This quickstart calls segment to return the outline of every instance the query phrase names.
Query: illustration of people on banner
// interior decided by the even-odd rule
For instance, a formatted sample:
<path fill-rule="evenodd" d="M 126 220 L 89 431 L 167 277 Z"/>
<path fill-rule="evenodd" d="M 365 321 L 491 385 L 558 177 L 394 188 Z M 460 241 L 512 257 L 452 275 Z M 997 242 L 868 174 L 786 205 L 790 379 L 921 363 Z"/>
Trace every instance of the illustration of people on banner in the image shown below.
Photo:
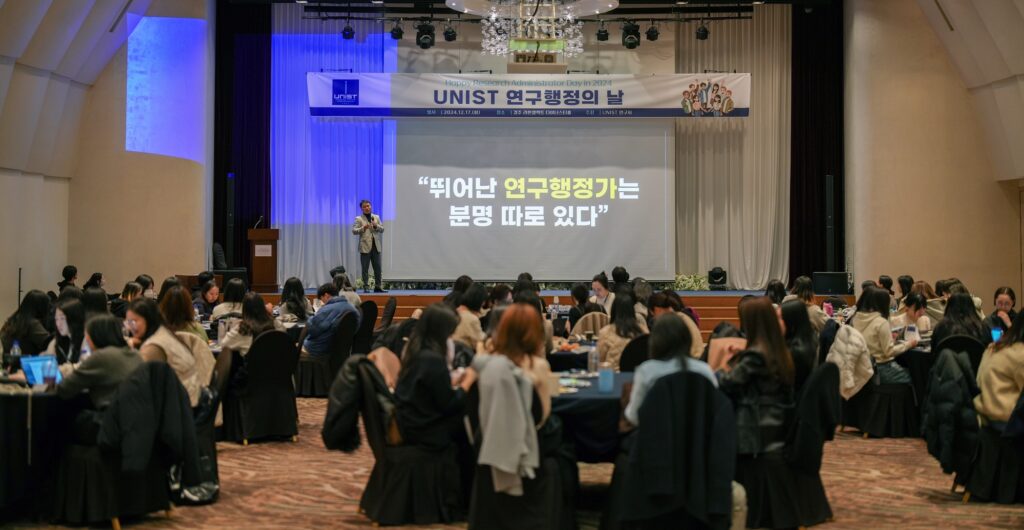
<path fill-rule="evenodd" d="M 687 115 L 695 117 L 709 116 L 720 117 L 727 116 L 733 111 L 735 106 L 732 97 L 732 92 L 726 85 L 716 82 L 703 81 L 699 83 L 691 83 L 686 91 L 682 92 L 681 105 Z"/>

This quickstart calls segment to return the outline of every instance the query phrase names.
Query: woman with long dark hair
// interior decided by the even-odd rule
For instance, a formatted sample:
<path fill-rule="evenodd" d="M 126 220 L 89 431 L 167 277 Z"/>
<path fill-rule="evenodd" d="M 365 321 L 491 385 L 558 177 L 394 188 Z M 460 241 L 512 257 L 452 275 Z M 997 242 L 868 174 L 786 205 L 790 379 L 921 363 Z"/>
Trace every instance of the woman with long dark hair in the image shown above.
<path fill-rule="evenodd" d="M 103 277 L 103 274 L 99 272 L 94 272 L 87 281 L 82 287 L 83 290 L 86 290 L 90 288 L 98 288 L 103 289 L 105 286 L 105 281 Z"/>
<path fill-rule="evenodd" d="M 810 277 L 804 276 L 800 276 L 794 280 L 790 293 L 783 301 L 788 301 L 795 298 L 803 302 L 807 309 L 809 318 L 813 327 L 816 332 L 820 333 L 824 325 L 828 318 L 821 307 L 814 303 L 814 296 L 813 283 Z"/>
<path fill-rule="evenodd" d="M 875 371 L 879 374 L 882 384 L 910 383 L 909 375 L 898 363 L 893 362 L 897 356 L 916 346 L 919 340 L 913 339 L 894 344 L 889 320 L 890 310 L 890 297 L 888 292 L 881 288 L 869 287 L 863 291 L 857 302 L 857 310 L 850 324 L 863 335 L 867 347 L 875 362 Z"/>
<path fill-rule="evenodd" d="M 916 325 L 918 332 L 922 334 L 929 334 L 932 332 L 931 321 L 926 315 L 927 303 L 926 299 L 921 294 L 910 292 L 901 302 L 902 308 L 898 314 L 890 317 L 890 327 L 895 330 L 901 328 L 905 329 L 910 325 Z"/>
<path fill-rule="evenodd" d="M 109 314 L 108 299 L 107 293 L 102 289 L 98 287 L 89 287 L 84 290 L 82 300 L 86 315 L 86 320 L 93 317 L 105 314 Z"/>
<path fill-rule="evenodd" d="M 242 355 L 246 355 L 256 337 L 265 332 L 276 329 L 283 330 L 283 326 L 268 313 L 264 300 L 260 294 L 254 292 L 250 292 L 245 295 L 242 304 L 242 318 L 226 334 L 220 344 L 224 351 L 236 351 Z"/>
<path fill-rule="evenodd" d="M 475 372 L 471 369 L 466 371 L 458 386 L 454 390 L 448 368 L 448 342 L 458 323 L 458 318 L 453 309 L 441 302 L 428 306 L 418 320 L 401 355 L 402 365 L 394 393 L 396 401 L 395 419 L 404 443 L 439 450 L 448 448 L 452 443 L 462 413 L 465 393 L 476 379 Z"/>
<path fill-rule="evenodd" d="M 765 294 L 775 305 L 781 305 L 787 293 L 786 292 L 785 284 L 781 281 L 773 278 L 767 285 Z"/>
<path fill-rule="evenodd" d="M 245 283 L 241 278 L 231 278 L 226 284 L 223 293 L 223 302 L 216 306 L 211 313 L 210 320 L 217 320 L 229 316 L 240 317 L 242 309 L 241 303 L 244 296 L 247 291 Z"/>
<path fill-rule="evenodd" d="M 460 298 L 474 282 L 468 275 L 461 275 L 454 282 L 452 290 L 443 298 L 443 302 L 454 309 L 460 304 Z"/>
<path fill-rule="evenodd" d="M 159 290 L 156 300 L 158 304 L 162 302 L 167 292 L 173 287 L 182 285 L 181 281 L 175 276 L 170 276 L 165 279 L 162 283 Z"/>
<path fill-rule="evenodd" d="M 286 321 L 305 322 L 309 316 L 313 315 L 313 307 L 305 293 L 305 289 L 301 280 L 295 277 L 292 277 L 287 279 L 282 289 L 281 301 L 278 309 L 281 320 Z"/>
<path fill-rule="evenodd" d="M 74 286 L 77 279 L 78 268 L 73 265 L 67 265 L 62 270 L 62 281 L 57 283 L 58 289 L 58 294 L 69 286 Z"/>
<path fill-rule="evenodd" d="M 82 303 L 72 299 L 58 304 L 55 313 L 55 322 L 57 334 L 50 343 L 47 349 L 47 353 L 55 355 L 59 364 L 70 363 L 78 363 L 82 349 L 85 332 L 86 312 Z"/>
<path fill-rule="evenodd" d="M 16 341 L 19 345 L 22 355 L 36 355 L 46 350 L 51 336 L 44 326 L 50 311 L 50 299 L 42 290 L 31 290 L 23 297 L 21 305 L 4 323 L 0 330 L 0 343 L 3 347 L 4 354 L 8 354 Z"/>
<path fill-rule="evenodd" d="M 128 308 L 125 324 L 131 335 L 129 342 L 133 347 L 137 348 L 142 359 L 147 362 L 166 362 L 174 370 L 189 396 L 191 407 L 197 406 L 202 387 L 208 384 L 214 361 L 208 347 L 203 351 L 194 352 L 186 341 L 167 328 L 156 301 L 148 298 L 139 298 L 132 301 Z"/>
<path fill-rule="evenodd" d="M 610 323 L 598 330 L 597 347 L 601 361 L 610 363 L 614 369 L 618 370 L 621 354 L 632 339 L 648 333 L 646 322 L 637 318 L 632 297 L 620 292 L 613 302 Z"/>
<path fill-rule="evenodd" d="M 799 300 L 792 300 L 781 304 L 781 314 L 785 327 L 784 339 L 793 359 L 794 371 L 794 387 L 798 392 L 817 364 L 818 356 L 818 335 L 813 328 L 805 307 Z"/>
<path fill-rule="evenodd" d="M 192 304 L 195 311 L 197 311 L 202 320 L 209 320 L 214 310 L 219 303 L 220 293 L 219 288 L 214 280 L 209 280 L 203 284 L 193 298 Z"/>
<path fill-rule="evenodd" d="M 972 297 L 968 294 L 961 292 L 951 295 L 947 301 L 944 316 L 941 322 L 936 326 L 932 335 L 932 345 L 940 352 L 942 340 L 955 335 L 966 335 L 974 338 L 984 345 L 992 343 L 992 337 L 989 329 L 978 315 L 976 305 Z"/>
<path fill-rule="evenodd" d="M 589 298 L 590 302 L 595 303 L 602 306 L 606 312 L 610 314 L 616 296 L 614 292 L 609 292 L 609 281 L 607 276 L 604 271 L 594 276 L 592 280 L 591 285 L 594 295 Z"/>
<path fill-rule="evenodd" d="M 899 299 L 901 306 L 906 297 L 911 293 L 913 286 L 915 282 L 913 277 L 909 275 L 902 275 L 897 278 L 897 282 L 900 291 L 899 295 Z"/>

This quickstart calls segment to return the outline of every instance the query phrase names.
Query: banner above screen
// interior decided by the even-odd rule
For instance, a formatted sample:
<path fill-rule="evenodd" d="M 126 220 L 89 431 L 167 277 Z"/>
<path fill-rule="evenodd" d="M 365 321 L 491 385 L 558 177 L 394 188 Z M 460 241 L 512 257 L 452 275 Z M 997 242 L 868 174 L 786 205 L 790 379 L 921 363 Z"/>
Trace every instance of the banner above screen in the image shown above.
<path fill-rule="evenodd" d="M 625 75 L 528 75 L 518 74 L 496 75 L 466 74 L 359 74 L 308 72 L 307 87 L 311 115 L 325 117 L 544 118 L 673 118 L 696 117 L 745 117 L 749 115 L 750 74 L 682 74 L 647 76 Z"/>

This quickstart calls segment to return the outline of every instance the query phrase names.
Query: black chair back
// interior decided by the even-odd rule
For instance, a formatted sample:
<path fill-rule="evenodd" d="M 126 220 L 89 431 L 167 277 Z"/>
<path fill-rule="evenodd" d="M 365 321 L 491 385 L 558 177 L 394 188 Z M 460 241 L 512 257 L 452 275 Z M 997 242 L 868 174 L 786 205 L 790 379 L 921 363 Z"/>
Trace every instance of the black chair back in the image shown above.
<path fill-rule="evenodd" d="M 360 306 L 362 316 L 362 320 L 358 328 L 355 333 L 352 344 L 352 353 L 359 354 L 364 354 L 369 353 L 373 338 L 373 331 L 375 326 L 378 313 L 378 305 L 373 301 L 369 300 L 363 302 Z"/>
<path fill-rule="evenodd" d="M 285 331 L 269 330 L 256 337 L 245 359 L 247 378 L 241 401 L 244 419 L 243 439 L 253 439 L 265 436 L 289 436 L 297 434 L 297 417 L 296 394 L 292 376 L 296 370 L 300 352 Z"/>
<path fill-rule="evenodd" d="M 341 367 L 352 351 L 353 339 L 356 332 L 357 324 L 357 317 L 352 311 L 344 315 L 337 324 L 332 337 L 328 362 L 330 371 L 330 376 L 329 381 L 333 381 Z"/>
<path fill-rule="evenodd" d="M 970 360 L 973 372 L 972 377 L 977 374 L 978 368 L 980 364 L 981 358 L 985 350 L 985 345 L 973 337 L 965 335 L 952 335 L 942 340 L 940 344 L 936 345 L 933 351 L 940 352 L 945 349 L 948 349 L 958 353 L 963 352 L 967 353 Z"/>
<path fill-rule="evenodd" d="M 379 400 L 375 379 L 384 380 L 372 363 L 360 362 L 358 369 L 362 391 L 361 410 L 367 439 L 376 460 L 383 460 L 386 446 L 386 434 L 388 426 L 384 421 L 384 413 Z"/>
<path fill-rule="evenodd" d="M 837 321 L 829 319 L 825 324 L 819 336 L 819 348 L 817 365 L 820 366 L 826 362 L 826 358 L 834 342 L 840 327 L 839 323 Z"/>
<path fill-rule="evenodd" d="M 375 329 L 375 333 L 387 329 L 393 321 L 397 306 L 397 298 L 392 296 L 388 298 L 382 313 L 380 325 Z"/>
<path fill-rule="evenodd" d="M 649 343 L 649 335 L 642 335 L 631 340 L 623 351 L 620 360 L 619 370 L 622 372 L 634 372 L 637 366 L 649 358 L 648 341 Z"/>

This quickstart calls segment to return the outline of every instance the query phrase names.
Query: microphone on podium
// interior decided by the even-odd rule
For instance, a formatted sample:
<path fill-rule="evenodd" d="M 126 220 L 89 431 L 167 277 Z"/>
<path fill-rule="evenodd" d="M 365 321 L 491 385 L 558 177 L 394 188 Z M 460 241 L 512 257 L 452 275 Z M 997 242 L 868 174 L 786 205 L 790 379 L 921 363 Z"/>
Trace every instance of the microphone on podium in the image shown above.
<path fill-rule="evenodd" d="M 264 217 L 262 214 L 258 219 L 256 223 L 254 224 L 253 229 L 256 229 L 262 222 L 264 218 Z"/>

